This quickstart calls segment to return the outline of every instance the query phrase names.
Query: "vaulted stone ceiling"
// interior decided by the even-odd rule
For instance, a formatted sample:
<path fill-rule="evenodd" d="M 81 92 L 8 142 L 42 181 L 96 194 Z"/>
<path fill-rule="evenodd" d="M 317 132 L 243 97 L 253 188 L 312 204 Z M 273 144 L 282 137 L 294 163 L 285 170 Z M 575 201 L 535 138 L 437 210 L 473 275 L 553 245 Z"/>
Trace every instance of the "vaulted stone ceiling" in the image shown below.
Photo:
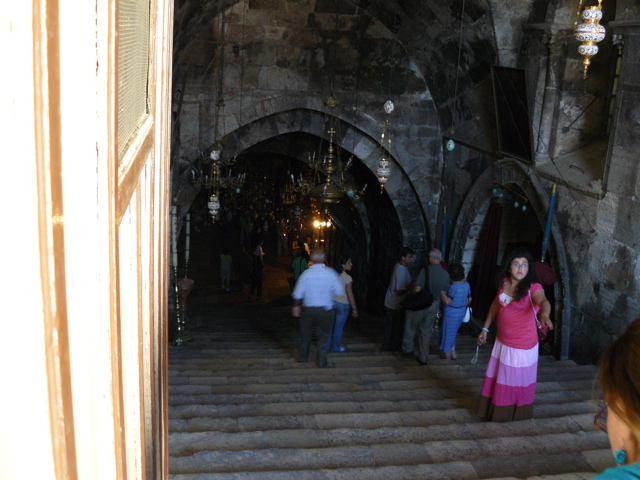
<path fill-rule="evenodd" d="M 428 91 L 437 109 L 442 132 L 453 130 L 467 142 L 489 150 L 494 148 L 494 136 L 492 132 L 493 116 L 490 79 L 490 66 L 499 62 L 494 22 L 496 16 L 500 22 L 506 10 L 515 17 L 504 21 L 503 40 L 528 17 L 528 11 L 534 1 L 517 1 L 495 2 L 494 13 L 488 0 L 395 0 L 251 0 L 248 8 L 259 13 L 275 28 L 293 31 L 302 25 L 279 15 L 283 8 L 290 13 L 299 12 L 303 26 L 308 31 L 317 28 L 330 32 L 333 27 L 332 18 L 337 12 L 343 22 L 353 22 L 339 27 L 343 36 L 350 36 L 353 44 L 366 37 L 360 54 L 380 55 L 384 50 L 375 46 L 375 40 L 388 43 L 390 34 L 398 45 L 397 50 L 386 52 L 406 57 L 408 64 L 393 64 L 395 58 L 389 56 L 386 60 L 390 69 L 396 69 L 388 75 L 378 75 L 384 84 L 379 85 L 380 93 L 407 93 L 403 89 Z M 231 8 L 237 2 L 205 0 L 176 0 L 174 46 L 175 74 L 179 77 L 191 44 L 207 30 L 220 10 Z M 404 79 L 411 70 L 417 77 L 398 84 L 393 79 L 401 75 Z M 366 69 L 359 72 L 360 78 L 359 88 L 366 88 Z M 536 8 L 537 16 L 547 9 Z M 386 32 L 373 31 L 382 26 Z M 236 36 L 242 32 L 236 31 L 228 33 Z M 284 42 L 297 38 L 293 35 Z"/>
<path fill-rule="evenodd" d="M 344 129 L 341 135 L 342 148 L 374 173 L 379 159 L 380 133 L 386 118 L 381 105 L 390 98 L 397 104 L 391 123 L 395 142 L 390 157 L 393 172 L 386 189 L 403 229 L 403 237 L 413 239 L 418 250 L 426 249 L 436 225 L 443 175 L 443 138 L 450 137 L 477 150 L 496 152 L 495 120 L 491 84 L 491 65 L 503 62 L 515 63 L 522 29 L 534 0 L 446 0 L 442 1 L 362 0 L 238 0 L 224 1 L 176 0 L 174 38 L 174 110 L 178 112 L 172 153 L 181 160 L 181 175 L 196 162 L 200 151 L 208 151 L 215 140 L 222 140 L 228 156 L 238 154 L 272 137 L 300 132 L 327 138 L 321 124 L 328 113 L 340 119 Z M 341 106 L 329 113 L 322 102 L 334 93 Z M 360 177 L 355 185 L 361 187 L 368 181 Z M 306 153 L 295 158 L 305 162 Z"/>

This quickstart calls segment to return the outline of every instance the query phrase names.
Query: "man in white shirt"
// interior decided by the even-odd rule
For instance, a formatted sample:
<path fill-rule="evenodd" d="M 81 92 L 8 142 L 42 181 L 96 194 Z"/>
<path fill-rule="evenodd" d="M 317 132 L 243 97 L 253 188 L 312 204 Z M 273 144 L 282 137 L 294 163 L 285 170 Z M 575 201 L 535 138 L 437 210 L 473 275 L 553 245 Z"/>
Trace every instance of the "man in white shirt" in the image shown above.
<path fill-rule="evenodd" d="M 401 304 L 409 289 L 413 286 L 411 276 L 408 267 L 414 262 L 415 258 L 414 251 L 409 247 L 403 247 L 400 256 L 400 260 L 395 266 L 392 273 L 390 283 L 385 296 L 386 315 L 382 351 L 401 351 L 404 329 L 405 311 Z"/>
<path fill-rule="evenodd" d="M 294 302 L 291 315 L 300 319 L 300 339 L 298 357 L 298 362 L 309 362 L 309 353 L 314 327 L 316 328 L 317 342 L 317 356 L 316 363 L 318 367 L 323 368 L 327 366 L 326 349 L 325 345 L 333 322 L 333 298 L 345 294 L 345 289 L 336 271 L 324 265 L 326 254 L 322 248 L 316 248 L 311 255 L 312 266 L 301 274 L 296 283 L 292 295 Z"/>

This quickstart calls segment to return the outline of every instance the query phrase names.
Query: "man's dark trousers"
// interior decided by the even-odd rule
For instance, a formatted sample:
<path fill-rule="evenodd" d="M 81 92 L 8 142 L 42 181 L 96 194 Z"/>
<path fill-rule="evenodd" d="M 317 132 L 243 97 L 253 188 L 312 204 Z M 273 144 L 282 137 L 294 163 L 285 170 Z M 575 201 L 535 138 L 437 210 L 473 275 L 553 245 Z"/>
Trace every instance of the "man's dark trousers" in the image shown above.
<path fill-rule="evenodd" d="M 316 328 L 317 344 L 317 356 L 316 363 L 318 367 L 323 368 L 327 366 L 327 360 L 326 343 L 331 327 L 333 320 L 333 310 L 326 310 L 322 307 L 309 307 L 303 306 L 302 313 L 300 319 L 300 337 L 298 362 L 309 362 L 309 352 L 313 334 L 314 327 Z"/>
<path fill-rule="evenodd" d="M 398 309 L 392 309 L 386 308 L 384 335 L 382 347 L 381 351 L 401 351 L 404 331 L 405 309 L 402 308 Z"/>

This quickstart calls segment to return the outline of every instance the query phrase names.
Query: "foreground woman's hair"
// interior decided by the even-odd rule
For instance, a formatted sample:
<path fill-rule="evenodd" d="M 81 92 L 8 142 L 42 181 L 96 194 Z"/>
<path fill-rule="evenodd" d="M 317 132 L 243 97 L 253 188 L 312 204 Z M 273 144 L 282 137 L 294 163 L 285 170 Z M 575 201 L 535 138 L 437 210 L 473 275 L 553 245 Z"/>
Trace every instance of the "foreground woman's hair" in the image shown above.
<path fill-rule="evenodd" d="M 610 345 L 602 356 L 598 377 L 608 407 L 629 426 L 633 434 L 640 443 L 640 318 L 630 323 L 623 334 Z"/>

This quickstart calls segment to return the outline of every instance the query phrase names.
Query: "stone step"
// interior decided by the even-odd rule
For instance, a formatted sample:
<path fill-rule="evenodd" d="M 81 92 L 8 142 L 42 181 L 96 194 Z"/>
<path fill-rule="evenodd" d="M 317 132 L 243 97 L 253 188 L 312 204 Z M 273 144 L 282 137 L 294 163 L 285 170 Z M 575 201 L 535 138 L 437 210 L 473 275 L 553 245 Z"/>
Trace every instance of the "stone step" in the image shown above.
<path fill-rule="evenodd" d="M 272 395 L 268 396 L 272 401 L 261 399 L 258 403 L 249 401 L 250 397 L 245 396 L 243 403 L 205 402 L 208 396 L 193 396 L 191 401 L 169 406 L 169 418 L 191 418 L 200 416 L 215 417 L 228 417 L 274 415 L 300 415 L 321 412 L 339 413 L 352 412 L 377 412 L 440 409 L 463 404 L 472 409 L 478 401 L 479 393 L 453 396 L 439 389 L 431 389 L 409 398 L 408 394 L 390 396 L 385 392 L 370 392 L 366 395 L 342 395 L 338 397 L 332 393 L 323 395 L 289 395 L 288 397 Z M 589 400 L 590 391 L 584 391 L 582 397 L 566 390 L 556 390 L 537 394 L 537 404 L 562 404 Z M 586 403 L 596 412 L 597 406 Z"/>
<path fill-rule="evenodd" d="M 393 437 L 382 444 L 312 448 L 271 448 L 235 451 L 227 450 L 201 450 L 188 456 L 171 456 L 172 473 L 238 472 L 253 471 L 321 469 L 350 468 L 358 467 L 433 464 L 461 461 L 496 464 L 495 460 L 501 457 L 508 460 L 509 466 L 535 455 L 543 459 L 563 457 L 565 463 L 568 456 L 582 457 L 581 451 L 607 449 L 608 439 L 600 431 L 579 431 L 560 434 L 501 438 L 437 440 L 417 443 L 396 443 Z M 584 467 L 590 467 L 583 458 Z M 553 473 L 559 473 L 555 467 Z"/>
<path fill-rule="evenodd" d="M 263 358 L 257 357 L 253 359 L 242 358 L 240 359 L 228 358 L 224 361 L 203 361 L 195 363 L 189 362 L 170 365 L 169 374 L 175 376 L 188 375 L 192 372 L 197 375 L 210 375 L 212 370 L 219 371 L 223 366 L 225 372 L 238 376 L 267 373 L 274 375 L 288 375 L 300 371 L 315 370 L 315 364 L 299 363 L 292 357 L 287 359 L 275 358 Z M 377 374 L 385 371 L 390 372 L 419 366 L 414 358 L 400 359 L 393 357 L 354 357 L 349 354 L 329 354 L 328 359 L 334 368 L 340 368 L 347 372 L 351 369 L 371 371 Z M 472 365 L 470 361 L 471 357 L 460 355 L 457 361 L 442 360 L 433 356 L 429 357 L 429 369 L 437 371 L 450 371 L 454 373 L 471 372 L 485 372 L 489 357 L 479 359 L 478 363 Z M 596 370 L 591 366 L 578 366 L 569 364 L 557 365 L 543 361 L 538 364 L 539 376 L 549 373 L 572 376 L 577 375 L 581 378 L 594 378 Z"/>
<path fill-rule="evenodd" d="M 191 357 L 178 361 L 174 359 L 169 365 L 169 371 L 176 372 L 187 370 L 214 369 L 228 369 L 234 372 L 263 365 L 267 368 L 277 367 L 282 368 L 296 369 L 315 368 L 315 365 L 297 362 L 297 352 L 291 350 L 290 354 L 275 355 L 237 356 L 224 356 L 220 358 L 212 358 L 206 355 L 200 358 Z M 346 353 L 328 353 L 327 357 L 334 367 L 349 368 L 382 368 L 386 367 L 405 368 L 417 365 L 415 358 L 408 358 L 398 354 L 373 352 L 365 354 Z M 485 370 L 491 354 L 480 355 L 477 364 L 471 364 L 473 353 L 458 353 L 458 360 L 446 360 L 433 353 L 429 355 L 429 367 L 447 369 L 457 369 L 466 368 L 474 370 Z M 596 370 L 594 366 L 586 365 L 579 366 L 572 362 L 560 362 L 557 366 L 552 360 L 541 356 L 537 367 L 542 371 L 547 370 L 561 372 L 590 372 L 595 375 Z M 310 360 L 315 359 L 315 349 L 311 349 Z"/>
<path fill-rule="evenodd" d="M 373 369 L 373 371 L 353 369 L 343 369 L 335 370 L 330 368 L 319 370 L 308 369 L 291 371 L 288 375 L 281 372 L 274 372 L 270 374 L 266 371 L 261 374 L 257 371 L 250 374 L 240 375 L 211 371 L 198 375 L 175 375 L 170 377 L 171 384 L 177 387 L 183 385 L 232 385 L 275 384 L 300 383 L 329 384 L 347 383 L 362 385 L 374 383 L 380 384 L 390 382 L 424 382 L 426 386 L 434 382 L 446 382 L 452 385 L 465 385 L 481 383 L 484 377 L 484 371 L 476 371 L 474 376 L 468 371 L 461 372 L 449 369 L 444 371 L 433 368 L 423 368 L 411 366 L 405 369 Z M 538 374 L 538 383 L 560 383 L 571 382 L 571 388 L 580 388 L 579 385 L 593 385 L 594 380 L 591 374 L 576 372 L 572 375 L 568 372 L 556 374 L 549 371 L 543 371 Z"/>
<path fill-rule="evenodd" d="M 331 470 L 311 470 L 256 472 L 201 474 L 181 474 L 171 475 L 171 480 L 345 480 L 372 480 L 439 479 L 475 480 L 522 480 L 522 477 L 496 477 L 494 472 L 489 472 L 491 478 L 478 476 L 475 466 L 481 471 L 491 470 L 492 466 L 488 466 L 480 462 L 451 462 L 442 464 L 425 464 L 401 466 L 350 468 Z M 539 474 L 529 477 L 524 480 L 587 480 L 592 478 L 597 474 L 592 471 L 586 471 L 582 473 L 571 473 L 549 474 L 544 472 L 555 472 L 549 465 L 557 465 L 564 470 L 568 469 L 563 459 L 549 458 L 544 467 L 537 467 L 541 456 L 530 456 L 519 463 L 525 463 L 529 470 L 535 468 Z M 580 465 L 584 463 L 584 459 L 577 456 Z"/>
<path fill-rule="evenodd" d="M 357 374 L 363 375 L 367 374 L 376 375 L 401 371 L 408 372 L 413 372 L 419 375 L 424 372 L 429 372 L 445 374 L 449 377 L 483 376 L 488 362 L 481 359 L 475 366 L 460 359 L 454 362 L 430 359 L 428 368 L 420 367 L 415 360 L 411 359 L 398 360 L 394 359 L 371 359 L 361 362 L 355 362 L 351 359 L 339 358 L 328 355 L 329 366 L 326 370 L 318 371 L 313 362 L 307 363 L 299 363 L 292 359 L 285 360 L 267 359 L 237 361 L 229 358 L 226 363 L 215 364 L 209 363 L 171 365 L 169 370 L 170 378 L 177 379 L 181 377 L 210 376 L 223 371 L 226 376 L 232 376 L 236 378 L 267 375 L 271 377 L 318 373 L 324 375 Z M 538 377 L 544 380 L 550 377 L 557 379 L 595 379 L 595 368 L 567 365 L 558 367 L 545 363 L 540 363 L 538 367 Z"/>
<path fill-rule="evenodd" d="M 289 415 L 254 415 L 235 417 L 219 417 L 202 415 L 180 418 L 169 418 L 170 432 L 203 432 L 208 430 L 228 433 L 275 430 L 356 428 L 399 427 L 413 426 L 418 427 L 427 427 L 434 424 L 443 425 L 454 423 L 477 423 L 481 421 L 475 416 L 473 407 L 478 404 L 476 399 L 473 404 L 467 403 L 458 408 L 453 407 L 429 410 L 401 411 L 383 411 L 322 413 Z M 592 421 L 595 407 L 585 402 L 538 404 L 534 407 L 534 419 L 553 418 L 583 414 L 590 416 Z"/>
<path fill-rule="evenodd" d="M 491 347 L 480 348 L 478 363 L 469 363 L 476 351 L 475 338 L 459 336 L 457 361 L 440 359 L 435 334 L 428 367 L 419 366 L 416 361 L 398 353 L 380 352 L 380 324 L 348 321 L 343 354 L 328 354 L 329 369 L 315 367 L 315 346 L 310 351 L 310 363 L 297 363 L 297 330 L 288 308 L 277 311 L 264 310 L 265 317 L 250 322 L 238 314 L 214 323 L 203 318 L 201 329 L 187 347 L 169 349 L 169 426 L 170 470 L 172 479 L 354 480 L 440 478 L 485 480 L 514 478 L 571 480 L 586 479 L 612 465 L 607 436 L 592 424 L 599 403 L 594 400 L 595 368 L 541 355 L 538 366 L 538 380 L 533 419 L 519 422 L 487 423 L 474 415 Z"/>
<path fill-rule="evenodd" d="M 323 391 L 340 392 L 351 392 L 402 389 L 403 390 L 447 389 L 465 394 L 479 394 L 483 380 L 482 378 L 465 378 L 453 379 L 441 378 L 431 379 L 427 378 L 418 380 L 406 379 L 379 381 L 342 381 L 338 380 L 330 382 L 312 378 L 307 382 L 300 378 L 296 383 L 279 382 L 275 383 L 263 383 L 257 381 L 253 383 L 235 383 L 232 378 L 229 383 L 214 382 L 212 385 L 207 378 L 193 377 L 194 383 L 182 378 L 183 383 L 170 386 L 169 391 L 170 396 L 177 394 L 243 394 L 260 393 L 264 394 Z M 578 380 L 569 382 L 542 382 L 538 384 L 537 392 L 563 391 L 568 394 L 588 390 L 592 396 L 594 388 L 591 380 Z M 263 382 L 273 382 L 275 379 L 264 379 Z"/>
<path fill-rule="evenodd" d="M 175 432 L 170 434 L 170 448 L 173 456 L 185 456 L 201 450 L 222 450 L 231 451 L 251 449 L 282 448 L 320 448 L 352 445 L 376 445 L 382 443 L 424 443 L 434 441 L 540 436 L 588 431 L 597 431 L 593 424 L 591 414 L 577 414 L 553 418 L 537 418 L 535 422 L 485 423 L 470 419 L 465 423 L 462 415 L 454 419 L 451 415 L 447 419 L 447 423 L 441 423 L 441 419 L 436 419 L 428 426 L 404 426 L 361 428 L 338 428 L 322 430 L 306 429 L 271 430 L 233 433 L 213 432 Z M 606 439 L 606 435 L 602 433 L 602 438 Z"/>
<path fill-rule="evenodd" d="M 409 400 L 439 402 L 459 403 L 465 399 L 469 402 L 478 400 L 480 383 L 469 392 L 458 391 L 458 396 L 438 388 L 422 388 L 410 390 L 376 390 L 344 391 L 340 392 L 332 391 L 311 391 L 307 390 L 298 392 L 254 393 L 228 393 L 182 394 L 172 393 L 169 397 L 169 402 L 171 406 L 194 404 L 211 405 L 232 405 L 282 403 L 333 402 L 350 402 L 389 401 L 393 402 Z M 540 384 L 536 398 L 536 403 L 548 403 L 552 402 L 561 403 L 592 400 L 593 395 L 592 388 L 576 389 L 551 389 L 551 384 Z M 599 409 L 594 405 L 594 413 Z"/>

